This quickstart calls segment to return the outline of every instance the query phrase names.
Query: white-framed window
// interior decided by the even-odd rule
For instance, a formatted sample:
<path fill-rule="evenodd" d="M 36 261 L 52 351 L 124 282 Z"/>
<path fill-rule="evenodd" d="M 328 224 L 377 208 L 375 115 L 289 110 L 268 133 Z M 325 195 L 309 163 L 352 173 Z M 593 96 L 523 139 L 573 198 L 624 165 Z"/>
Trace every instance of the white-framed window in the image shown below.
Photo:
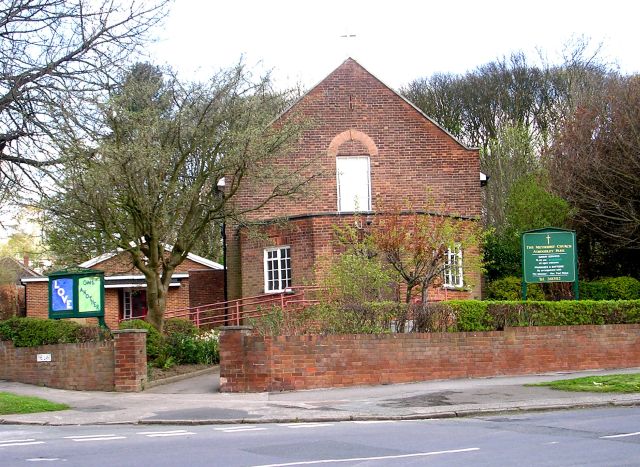
<path fill-rule="evenodd" d="M 338 203 L 338 212 L 348 212 L 371 211 L 370 166 L 370 160 L 368 156 L 338 156 L 336 161 Z"/>
<path fill-rule="evenodd" d="M 265 293 L 277 292 L 281 292 L 290 287 L 292 283 L 291 276 L 292 271 L 291 266 L 290 246 L 280 246 L 278 247 L 268 248 L 264 250 L 264 271 Z"/>
<path fill-rule="evenodd" d="M 443 283 L 444 287 L 455 288 L 463 287 L 463 257 L 460 245 L 455 245 L 447 250 L 445 258 L 445 262 L 443 274 Z"/>

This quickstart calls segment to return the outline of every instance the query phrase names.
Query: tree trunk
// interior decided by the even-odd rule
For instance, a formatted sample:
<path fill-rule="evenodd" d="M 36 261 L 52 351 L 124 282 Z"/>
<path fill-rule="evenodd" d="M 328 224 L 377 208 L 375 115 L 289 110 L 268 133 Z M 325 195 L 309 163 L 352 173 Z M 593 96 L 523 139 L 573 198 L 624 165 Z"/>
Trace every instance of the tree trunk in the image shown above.
<path fill-rule="evenodd" d="M 155 274 L 155 277 L 147 277 L 147 305 L 148 311 L 146 320 L 162 333 L 164 323 L 164 315 L 166 308 L 169 281 L 164 285 L 159 274 Z"/>
<path fill-rule="evenodd" d="M 407 286 L 406 294 L 405 299 L 405 303 L 409 304 L 411 300 L 411 298 L 413 286 Z"/>

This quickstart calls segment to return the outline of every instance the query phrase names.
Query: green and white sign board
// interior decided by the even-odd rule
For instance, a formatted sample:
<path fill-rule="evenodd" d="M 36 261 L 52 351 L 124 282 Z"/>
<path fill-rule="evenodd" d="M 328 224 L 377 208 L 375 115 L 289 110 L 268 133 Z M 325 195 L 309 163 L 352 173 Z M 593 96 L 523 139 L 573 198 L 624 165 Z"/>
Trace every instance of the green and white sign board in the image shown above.
<path fill-rule="evenodd" d="M 49 275 L 49 319 L 98 317 L 100 322 L 103 323 L 104 313 L 104 272 L 90 269 L 78 268 L 73 268 L 55 272 Z"/>
<path fill-rule="evenodd" d="M 523 232 L 522 240 L 523 299 L 526 299 L 526 288 L 527 284 L 539 283 L 570 282 L 574 283 L 574 297 L 578 299 L 577 252 L 575 231 L 555 228 L 544 228 Z"/>

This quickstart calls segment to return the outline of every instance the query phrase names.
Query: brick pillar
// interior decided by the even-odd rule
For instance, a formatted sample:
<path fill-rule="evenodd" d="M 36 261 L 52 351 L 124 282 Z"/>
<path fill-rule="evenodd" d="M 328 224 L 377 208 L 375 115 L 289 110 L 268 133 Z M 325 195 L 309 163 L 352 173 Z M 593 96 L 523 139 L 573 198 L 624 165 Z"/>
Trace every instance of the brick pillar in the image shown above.
<path fill-rule="evenodd" d="M 144 389 L 147 381 L 146 330 L 141 329 L 112 330 L 115 339 L 114 350 L 114 387 L 115 391 L 124 392 L 138 392 Z"/>
<path fill-rule="evenodd" d="M 247 390 L 247 374 L 245 366 L 246 360 L 245 337 L 251 336 L 252 330 L 252 326 L 222 326 L 219 339 L 220 359 L 220 392 L 243 392 Z"/>

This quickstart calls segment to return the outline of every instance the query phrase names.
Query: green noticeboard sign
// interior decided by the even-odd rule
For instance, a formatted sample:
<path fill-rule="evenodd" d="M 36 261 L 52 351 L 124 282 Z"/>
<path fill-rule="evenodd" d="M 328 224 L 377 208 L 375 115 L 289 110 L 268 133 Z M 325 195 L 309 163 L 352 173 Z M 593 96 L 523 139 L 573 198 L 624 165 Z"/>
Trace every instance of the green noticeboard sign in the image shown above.
<path fill-rule="evenodd" d="M 75 268 L 55 272 L 49 275 L 49 319 L 98 317 L 103 323 L 104 311 L 104 272 L 88 269 Z"/>
<path fill-rule="evenodd" d="M 526 284 L 539 283 L 574 282 L 574 294 L 576 299 L 578 298 L 577 255 L 575 231 L 562 229 L 546 228 L 523 232 L 522 237 L 523 296 L 526 299 Z"/>
<path fill-rule="evenodd" d="M 523 233 L 522 240 L 522 251 L 524 279 L 526 283 L 567 282 L 574 282 L 576 278 L 576 261 L 575 232 L 561 230 L 541 229 Z"/>

